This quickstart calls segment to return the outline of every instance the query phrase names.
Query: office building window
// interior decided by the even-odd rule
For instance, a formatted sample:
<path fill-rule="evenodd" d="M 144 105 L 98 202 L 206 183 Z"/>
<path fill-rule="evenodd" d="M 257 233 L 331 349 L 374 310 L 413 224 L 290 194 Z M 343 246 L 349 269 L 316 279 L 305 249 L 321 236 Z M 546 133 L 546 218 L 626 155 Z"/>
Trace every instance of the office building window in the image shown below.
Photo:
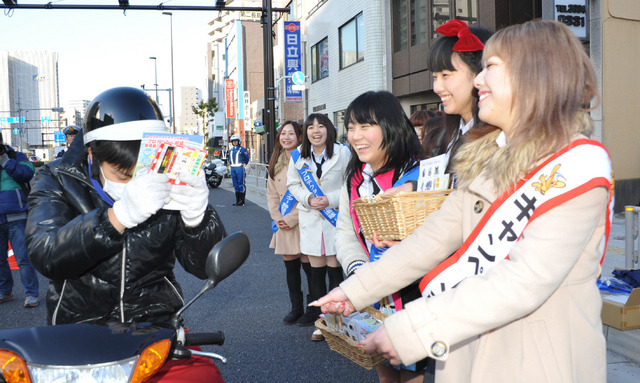
<path fill-rule="evenodd" d="M 341 110 L 334 113 L 334 124 L 337 130 L 337 141 L 343 144 L 348 145 L 347 133 L 345 123 L 345 114 L 346 110 Z"/>
<path fill-rule="evenodd" d="M 328 38 L 325 38 L 319 42 L 311 47 L 312 82 L 314 82 L 329 76 L 328 45 Z"/>
<path fill-rule="evenodd" d="M 468 24 L 474 24 L 478 23 L 477 0 L 456 0 L 456 18 L 466 22 Z"/>
<path fill-rule="evenodd" d="M 451 14 L 449 0 L 432 0 L 432 38 L 437 38 L 439 34 L 435 32 L 437 28 L 451 19 Z"/>
<path fill-rule="evenodd" d="M 411 46 L 413 46 L 427 42 L 428 30 L 428 9 L 427 2 L 422 0 L 422 1 L 411 0 L 410 2 L 411 40 Z"/>
<path fill-rule="evenodd" d="M 351 65 L 364 59 L 363 42 L 363 14 L 361 13 L 339 28 L 340 52 L 340 70 Z"/>
<path fill-rule="evenodd" d="M 393 48 L 394 52 L 398 52 L 408 48 L 408 8 L 406 0 L 394 0 L 393 5 Z"/>

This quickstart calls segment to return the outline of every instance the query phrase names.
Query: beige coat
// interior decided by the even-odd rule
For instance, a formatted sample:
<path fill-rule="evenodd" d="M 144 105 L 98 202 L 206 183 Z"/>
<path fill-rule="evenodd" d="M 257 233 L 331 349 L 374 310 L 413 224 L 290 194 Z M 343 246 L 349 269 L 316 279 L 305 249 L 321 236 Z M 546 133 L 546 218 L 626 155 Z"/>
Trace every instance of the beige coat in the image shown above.
<path fill-rule="evenodd" d="M 275 179 L 269 177 L 267 181 L 267 202 L 271 218 L 277 223 L 280 220 L 284 220 L 291 229 L 279 229 L 273 235 L 269 247 L 274 249 L 276 254 L 291 255 L 300 253 L 300 237 L 298 223 L 298 212 L 297 205 L 289 213 L 284 216 L 280 213 L 279 207 L 283 196 L 288 190 L 286 186 L 288 166 L 283 166 L 275 175 Z"/>
<path fill-rule="evenodd" d="M 311 167 L 312 159 L 300 157 L 296 163 L 290 161 L 287 177 L 287 186 L 298 202 L 300 234 L 301 238 L 300 247 L 303 254 L 321 256 L 321 240 L 324 235 L 325 255 L 336 255 L 335 240 L 335 227 L 322 216 L 320 212 L 310 207 L 307 199 L 312 195 L 302 181 L 298 172 L 305 163 Z M 314 173 L 314 178 L 329 201 L 329 208 L 338 209 L 340 192 L 343 183 L 346 170 L 350 157 L 350 152 L 347 146 L 335 144 L 333 156 L 323 164 L 323 173 L 319 181 Z"/>
<path fill-rule="evenodd" d="M 509 259 L 496 264 L 484 277 L 469 277 L 453 289 L 431 298 L 422 298 L 408 304 L 405 309 L 388 318 L 384 325 L 404 364 L 409 364 L 428 356 L 437 359 L 436 381 L 449 383 L 464 382 L 559 382 L 606 382 L 606 347 L 600 315 L 601 300 L 596 281 L 601 271 L 600 262 L 603 252 L 608 191 L 602 187 L 597 187 L 547 212 L 529 224 L 522 237 L 512 248 Z M 400 244 L 391 248 L 376 262 L 363 265 L 341 286 L 356 308 L 360 309 L 401 288 L 425 274 L 459 247 L 497 197 L 490 181 L 481 174 L 468 188 L 453 192 L 439 210 L 428 217 L 422 226 Z M 438 341 L 446 345 L 448 352 L 441 357 L 435 357 L 431 347 Z M 481 213 L 473 212 L 476 205 L 483 204 Z"/>

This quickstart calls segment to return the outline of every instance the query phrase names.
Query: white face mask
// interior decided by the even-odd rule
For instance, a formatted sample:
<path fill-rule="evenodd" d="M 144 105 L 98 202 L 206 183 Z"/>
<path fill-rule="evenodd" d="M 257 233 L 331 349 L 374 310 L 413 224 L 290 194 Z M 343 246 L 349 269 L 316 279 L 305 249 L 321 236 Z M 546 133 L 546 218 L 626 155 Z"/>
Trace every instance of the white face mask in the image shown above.
<path fill-rule="evenodd" d="M 100 165 L 100 171 L 104 180 L 103 189 L 114 201 L 118 201 L 121 197 L 125 187 L 126 187 L 126 183 L 121 183 L 108 180 L 105 175 Z"/>

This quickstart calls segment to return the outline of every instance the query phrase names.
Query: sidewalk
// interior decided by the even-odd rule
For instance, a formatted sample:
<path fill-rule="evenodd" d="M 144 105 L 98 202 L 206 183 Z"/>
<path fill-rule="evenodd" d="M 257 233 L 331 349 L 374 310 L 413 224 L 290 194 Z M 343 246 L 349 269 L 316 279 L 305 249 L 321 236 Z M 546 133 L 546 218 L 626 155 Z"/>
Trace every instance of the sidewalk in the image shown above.
<path fill-rule="evenodd" d="M 607 342 L 607 382 L 612 383 L 635 383 L 640 381 L 640 329 L 621 331 L 608 326 L 602 326 Z M 607 251 L 602 267 L 602 276 L 610 276 L 615 268 L 625 268 L 625 222 L 624 213 L 615 214 L 612 224 Z M 266 189 L 258 187 L 254 187 L 247 185 L 247 199 L 267 210 L 266 197 Z M 232 189 L 230 179 L 225 179 L 221 187 Z"/>

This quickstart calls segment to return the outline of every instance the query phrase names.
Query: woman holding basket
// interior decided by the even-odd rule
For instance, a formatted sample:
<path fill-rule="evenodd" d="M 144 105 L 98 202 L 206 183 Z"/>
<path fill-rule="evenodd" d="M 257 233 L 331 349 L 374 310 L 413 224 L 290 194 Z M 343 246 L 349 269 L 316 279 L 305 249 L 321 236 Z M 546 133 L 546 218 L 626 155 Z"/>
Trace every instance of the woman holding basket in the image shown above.
<path fill-rule="evenodd" d="M 590 103 L 598 97 L 596 75 L 581 43 L 565 25 L 554 21 L 537 20 L 499 30 L 488 42 L 483 57 L 484 70 L 474 80 L 479 93 L 479 118 L 501 129 L 463 146 L 458 154 L 470 159 L 461 169 L 459 188 L 406 239 L 386 252 L 381 260 L 360 267 L 354 275 L 316 303 L 328 311 L 349 314 L 408 284 L 425 273 L 420 285 L 424 297 L 408 304 L 405 309 L 385 319 L 384 325 L 363 341 L 368 352 L 378 351 L 394 364 L 412 362 L 428 356 L 436 359 L 437 382 L 606 382 L 606 347 L 600 315 L 602 302 L 596 283 L 610 228 L 612 201 L 612 168 L 606 148 L 584 136 L 591 130 Z"/>
<path fill-rule="evenodd" d="M 398 99 L 391 93 L 384 91 L 375 92 L 371 91 L 361 95 L 351 102 L 346 111 L 347 136 L 351 147 L 351 159 L 348 166 L 345 186 L 342 187 L 336 237 L 337 257 L 345 272 L 348 276 L 354 273 L 356 269 L 366 263 L 378 260 L 386 248 L 376 248 L 362 233 L 359 220 L 352 203 L 360 197 L 372 197 L 390 188 L 417 180 L 419 173 L 419 162 L 422 157 L 422 149 L 412 123 L 407 117 Z M 426 359 L 410 366 L 393 367 L 388 365 L 381 365 L 376 368 L 381 382 L 423 382 Z M 403 305 L 420 296 L 417 283 L 391 295 L 389 302 L 395 310 L 401 310 Z"/>

